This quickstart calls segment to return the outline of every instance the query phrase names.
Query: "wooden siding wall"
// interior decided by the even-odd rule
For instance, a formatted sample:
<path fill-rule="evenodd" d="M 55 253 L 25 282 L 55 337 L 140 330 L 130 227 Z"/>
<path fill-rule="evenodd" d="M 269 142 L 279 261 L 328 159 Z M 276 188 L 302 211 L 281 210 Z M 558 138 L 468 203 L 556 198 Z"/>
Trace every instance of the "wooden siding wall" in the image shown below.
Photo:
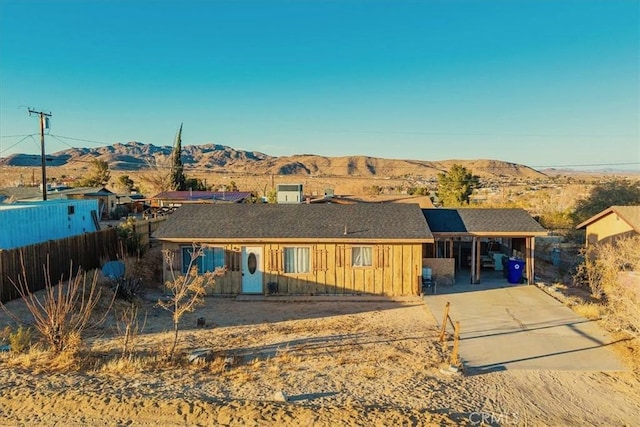
<path fill-rule="evenodd" d="M 420 282 L 422 263 L 422 247 L 421 243 L 411 244 L 359 244 L 353 245 L 335 244 L 298 243 L 294 244 L 263 244 L 263 262 L 261 266 L 263 273 L 263 289 L 266 294 L 269 283 L 276 283 L 279 294 L 319 295 L 324 294 L 364 294 L 394 296 L 418 295 L 421 289 Z M 283 250 L 287 247 L 310 247 L 311 272 L 303 274 L 290 274 L 283 271 Z M 228 270 L 223 277 L 216 278 L 216 282 L 209 292 L 213 294 L 240 294 L 242 287 L 242 274 L 241 265 L 238 271 Z M 373 267 L 351 267 L 351 250 L 352 246 L 372 246 Z M 225 245 L 225 259 L 229 260 L 229 253 L 236 253 L 240 257 L 240 245 Z M 179 252 L 180 244 L 164 243 L 164 248 Z M 165 278 L 170 273 L 165 269 Z M 181 266 L 174 266 L 181 271 Z M 180 256 L 176 256 L 177 263 Z"/>
<path fill-rule="evenodd" d="M 86 271 L 100 267 L 103 259 L 112 259 L 117 255 L 118 240 L 116 228 L 111 228 L 96 232 L 83 234 L 63 239 L 54 240 L 9 250 L 0 250 L 0 301 L 7 302 L 20 296 L 11 281 L 12 280 L 16 282 L 22 273 L 22 262 L 24 262 L 24 268 L 29 289 L 35 291 L 45 288 L 44 269 L 48 264 L 49 268 L 49 276 L 54 284 L 58 283 L 62 277 L 68 277 L 72 263 L 74 271 L 80 266 Z"/>
<path fill-rule="evenodd" d="M 210 245 L 214 247 L 219 247 L 223 246 L 225 250 L 225 262 L 227 269 L 223 276 L 214 277 L 214 282 L 206 286 L 207 294 L 228 295 L 236 295 L 241 293 L 242 277 L 241 253 L 239 245 Z M 163 243 L 163 250 L 170 250 L 174 257 L 174 264 L 175 274 L 178 275 L 182 272 L 182 259 L 181 248 L 188 245 L 184 244 L 170 243 Z M 167 265 L 164 265 L 163 270 L 164 276 L 164 280 L 170 280 L 171 274 Z"/>

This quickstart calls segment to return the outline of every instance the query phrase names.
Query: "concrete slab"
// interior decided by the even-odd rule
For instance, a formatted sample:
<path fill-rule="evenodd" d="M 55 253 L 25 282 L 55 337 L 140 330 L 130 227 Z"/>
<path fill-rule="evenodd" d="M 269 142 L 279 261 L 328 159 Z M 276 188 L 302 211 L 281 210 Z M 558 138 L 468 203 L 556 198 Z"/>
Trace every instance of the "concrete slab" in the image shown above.
<path fill-rule="evenodd" d="M 608 334 L 594 322 L 577 315 L 571 310 L 535 286 L 511 286 L 483 289 L 475 285 L 471 285 L 470 291 L 432 295 L 425 295 L 424 300 L 438 323 L 442 322 L 446 303 L 450 302 L 450 316 L 455 321 L 460 321 L 461 328 L 460 355 L 466 371 L 472 373 L 511 369 L 614 371 L 625 370 L 624 366 L 612 351 L 606 347 L 613 342 Z"/>

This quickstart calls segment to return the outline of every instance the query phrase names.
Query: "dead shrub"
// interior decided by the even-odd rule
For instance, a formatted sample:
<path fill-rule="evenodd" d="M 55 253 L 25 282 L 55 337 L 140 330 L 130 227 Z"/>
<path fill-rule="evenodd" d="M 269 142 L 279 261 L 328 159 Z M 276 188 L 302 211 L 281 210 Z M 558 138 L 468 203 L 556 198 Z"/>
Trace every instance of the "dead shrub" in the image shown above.
<path fill-rule="evenodd" d="M 199 273 L 196 266 L 198 258 L 203 257 L 203 247 L 194 244 L 189 263 L 186 268 L 187 273 L 183 275 L 177 274 L 174 268 L 175 262 L 175 254 L 169 251 L 165 251 L 165 260 L 169 268 L 171 279 L 166 282 L 165 286 L 169 293 L 167 299 L 158 301 L 157 305 L 163 309 L 171 313 L 173 322 L 173 331 L 174 335 L 172 345 L 167 355 L 168 359 L 174 359 L 179 336 L 179 323 L 184 314 L 194 311 L 197 306 L 203 304 L 206 291 L 205 286 L 212 285 L 214 276 L 223 274 L 224 270 L 217 270 L 213 273 Z"/>
<path fill-rule="evenodd" d="M 591 303 L 580 303 L 574 305 L 571 307 L 575 313 L 590 320 L 598 320 L 601 316 L 601 306 L 597 304 Z"/>
<path fill-rule="evenodd" d="M 139 317 L 139 308 L 134 304 L 128 304 L 121 310 L 116 310 L 116 325 L 122 344 L 122 350 L 121 354 L 123 358 L 129 356 L 131 356 L 135 348 L 136 339 L 142 332 L 146 324 L 146 312 L 144 318 Z"/>
<path fill-rule="evenodd" d="M 79 346 L 82 334 L 87 328 L 96 326 L 104 320 L 109 311 L 107 307 L 101 318 L 94 321 L 92 317 L 93 312 L 100 300 L 101 290 L 98 285 L 98 275 L 96 270 L 90 280 L 81 268 L 76 271 L 70 265 L 69 279 L 65 281 L 61 280 L 58 285 L 54 285 L 51 279 L 48 268 L 44 268 L 45 288 L 41 297 L 30 291 L 23 260 L 21 258 L 22 272 L 17 280 L 9 279 L 19 293 L 34 320 L 33 326 L 54 352 L 58 353 L 68 350 L 75 351 Z M 18 323 L 22 323 L 22 319 L 15 317 L 3 303 L 2 307 L 12 319 Z"/>
<path fill-rule="evenodd" d="M 602 299 L 605 303 L 610 320 L 615 323 L 614 329 L 620 330 L 624 329 L 636 336 L 640 336 L 640 318 L 638 314 L 640 310 L 640 280 L 634 281 L 631 272 L 640 273 L 640 236 L 634 236 L 588 247 L 584 252 L 584 261 L 578 268 L 578 273 L 574 278 L 577 282 L 586 283 L 594 297 Z M 625 277 L 630 278 L 625 281 Z"/>
<path fill-rule="evenodd" d="M 129 375 L 144 372 L 147 367 L 147 361 L 143 358 L 129 356 L 131 357 L 123 357 L 111 359 L 109 360 L 101 366 L 99 371 L 104 374 L 121 375 Z"/>

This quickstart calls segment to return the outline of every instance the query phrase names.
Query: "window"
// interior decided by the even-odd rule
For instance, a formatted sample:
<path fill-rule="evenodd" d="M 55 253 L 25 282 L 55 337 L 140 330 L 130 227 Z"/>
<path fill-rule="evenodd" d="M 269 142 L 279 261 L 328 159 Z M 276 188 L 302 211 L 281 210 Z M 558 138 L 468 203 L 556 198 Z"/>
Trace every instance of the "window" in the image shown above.
<path fill-rule="evenodd" d="M 310 273 L 310 248 L 306 247 L 291 247 L 289 248 L 284 248 L 284 269 L 285 273 Z"/>
<path fill-rule="evenodd" d="M 75 212 L 75 206 L 73 205 L 68 205 L 68 215 L 73 215 Z"/>
<path fill-rule="evenodd" d="M 210 272 L 214 272 L 217 268 L 221 268 L 225 266 L 224 249 L 216 247 L 206 247 L 202 249 L 202 254 L 191 265 L 197 267 L 199 273 Z M 191 261 L 194 248 L 191 246 L 187 247 L 182 247 L 182 273 L 186 274 Z"/>
<path fill-rule="evenodd" d="M 368 267 L 372 266 L 372 247 L 368 246 L 357 246 L 352 248 L 352 267 Z"/>

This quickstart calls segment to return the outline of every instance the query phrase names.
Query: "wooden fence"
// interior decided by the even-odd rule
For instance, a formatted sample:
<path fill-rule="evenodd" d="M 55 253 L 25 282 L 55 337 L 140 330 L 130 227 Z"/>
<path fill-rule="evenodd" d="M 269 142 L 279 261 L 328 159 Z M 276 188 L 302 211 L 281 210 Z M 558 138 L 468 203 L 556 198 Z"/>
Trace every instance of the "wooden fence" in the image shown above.
<path fill-rule="evenodd" d="M 140 246 L 143 247 L 150 248 L 154 241 L 151 237 L 152 233 L 157 230 L 162 223 L 169 217 L 165 216 L 162 216 L 160 217 L 152 218 L 144 220 L 136 220 L 133 224 L 134 231 L 138 236 Z"/>
<path fill-rule="evenodd" d="M 23 264 L 27 283 L 31 291 L 36 291 L 45 288 L 45 270 L 47 270 L 53 284 L 57 284 L 61 279 L 68 278 L 71 268 L 76 271 L 80 266 L 86 271 L 100 267 L 102 262 L 107 259 L 114 259 L 118 252 L 118 237 L 116 228 L 110 228 L 96 232 L 84 234 L 68 238 L 50 241 L 9 250 L 0 250 L 0 301 L 7 302 L 20 296 L 11 281 L 17 282 L 23 273 Z"/>

